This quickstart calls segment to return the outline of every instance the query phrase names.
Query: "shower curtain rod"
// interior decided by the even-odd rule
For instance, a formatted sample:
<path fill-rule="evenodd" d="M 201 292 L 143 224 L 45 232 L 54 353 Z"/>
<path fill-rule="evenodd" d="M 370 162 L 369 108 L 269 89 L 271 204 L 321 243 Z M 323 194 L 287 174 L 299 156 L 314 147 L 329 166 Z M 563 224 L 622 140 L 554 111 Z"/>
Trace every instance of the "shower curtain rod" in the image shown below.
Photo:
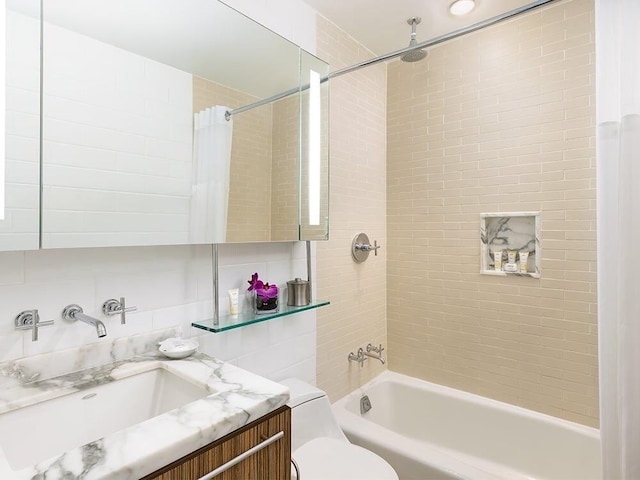
<path fill-rule="evenodd" d="M 356 71 L 363 68 L 401 56 L 409 52 L 433 46 L 485 28 L 558 0 L 538 0 L 531 3 L 466 27 L 433 38 L 417 44 L 357 63 L 353 65 L 331 72 L 325 76 L 321 77 L 321 84 L 333 78 Z M 296 93 L 310 89 L 309 83 L 285 91 L 253 103 L 231 110 L 225 111 L 225 119 L 230 120 L 231 116 L 281 99 Z"/>

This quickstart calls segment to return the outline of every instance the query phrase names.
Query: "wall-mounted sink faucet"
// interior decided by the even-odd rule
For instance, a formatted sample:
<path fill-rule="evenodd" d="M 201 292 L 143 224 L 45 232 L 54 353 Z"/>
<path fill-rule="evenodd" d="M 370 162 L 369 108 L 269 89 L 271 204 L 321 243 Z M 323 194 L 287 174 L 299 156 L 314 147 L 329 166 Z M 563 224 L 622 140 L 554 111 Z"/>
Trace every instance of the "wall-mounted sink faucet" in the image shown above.
<path fill-rule="evenodd" d="M 102 321 L 89 316 L 83 313 L 83 309 L 79 306 L 75 304 L 72 304 L 65 307 L 62 313 L 62 317 L 66 320 L 71 321 L 81 321 L 96 328 L 97 336 L 100 338 L 106 336 L 107 334 L 106 328 Z"/>
<path fill-rule="evenodd" d="M 37 308 L 32 310 L 27 310 L 20 313 L 15 317 L 14 323 L 17 330 L 32 330 L 32 341 L 37 341 L 39 328 L 45 326 L 49 326 L 54 324 L 54 320 L 40 321 L 39 314 Z"/>

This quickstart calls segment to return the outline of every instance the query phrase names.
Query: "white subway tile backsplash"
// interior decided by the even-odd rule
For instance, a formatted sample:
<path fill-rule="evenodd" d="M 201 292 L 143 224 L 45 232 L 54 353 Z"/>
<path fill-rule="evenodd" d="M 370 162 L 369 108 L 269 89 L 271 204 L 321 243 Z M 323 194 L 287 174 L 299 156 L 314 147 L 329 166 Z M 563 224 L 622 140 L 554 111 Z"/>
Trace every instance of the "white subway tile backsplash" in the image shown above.
<path fill-rule="evenodd" d="M 7 110 L 5 114 L 6 120 L 6 124 L 5 131 L 6 135 L 12 135 L 24 137 L 33 137 L 33 132 L 39 130 L 39 115 L 36 113 L 30 113 L 22 111 Z"/>
<path fill-rule="evenodd" d="M 169 141 L 156 138 L 147 138 L 145 144 L 145 154 L 150 156 L 189 163 L 191 164 L 192 144 L 189 136 L 188 142 L 183 139 L 181 141 Z"/>
<path fill-rule="evenodd" d="M 259 263 L 266 259 L 259 253 L 259 245 L 256 243 L 250 243 L 246 244 L 227 244 L 219 246 L 219 252 L 220 256 L 219 261 L 219 266 L 241 264 Z"/>
<path fill-rule="evenodd" d="M 296 364 L 290 365 L 283 369 L 275 372 L 270 375 L 270 378 L 275 381 L 280 381 L 292 377 L 298 378 L 310 384 L 315 385 L 316 383 L 316 355 L 309 357 L 302 361 Z"/>
<path fill-rule="evenodd" d="M 7 61 L 6 80 L 6 86 L 11 87 L 22 88 L 34 92 L 38 92 L 40 88 L 39 80 L 40 74 L 37 57 L 36 58 L 36 62 L 34 66 L 28 65 L 20 65 L 22 68 L 14 68 L 8 59 Z M 23 58 L 27 58 L 30 54 L 26 54 Z M 11 51 L 7 48 L 7 52 Z M 13 65 L 17 65 L 14 62 Z"/>
<path fill-rule="evenodd" d="M 39 115 L 39 95 L 38 91 L 29 90 L 23 87 L 14 87 L 7 85 L 5 94 L 6 98 L 5 107 L 5 111 L 10 111 L 23 112 L 29 114 Z"/>
<path fill-rule="evenodd" d="M 37 215 L 38 205 L 38 185 L 30 184 L 8 184 L 5 186 L 6 204 L 6 208 L 15 209 L 15 213 L 22 217 L 35 212 Z M 29 231 L 36 229 L 37 231 L 37 222 L 29 225 Z M 18 231 L 24 231 L 21 226 Z"/>
<path fill-rule="evenodd" d="M 173 327 L 177 324 L 173 324 L 159 327 L 155 327 L 154 313 L 149 311 L 137 311 L 126 313 L 126 322 L 123 326 L 119 315 L 109 316 L 105 316 L 101 311 L 96 313 L 96 318 L 99 318 L 106 326 L 109 338 L 120 338 L 152 331 L 164 328 Z M 131 304 L 127 303 L 127 306 L 135 306 L 135 304 Z M 119 297 L 113 296 L 112 298 L 120 299 Z"/>
<path fill-rule="evenodd" d="M 192 321 L 213 318 L 212 287 L 212 247 L 208 245 L 184 246 L 72 249 L 0 253 L 0 334 L 1 360 L 7 360 L 84 345 L 90 349 L 100 345 L 94 328 L 82 323 L 70 323 L 61 318 L 61 310 L 68 304 L 75 303 L 83 307 L 86 313 L 102 320 L 107 328 L 107 339 L 126 337 L 140 333 L 177 327 L 185 336 L 197 336 L 202 351 L 233 363 L 253 368 L 274 379 L 275 372 L 295 372 L 312 382 L 315 378 L 315 334 L 315 312 L 308 312 L 218 334 L 206 333 L 190 326 Z M 257 245 L 220 245 L 221 281 L 226 283 L 220 298 L 222 307 L 227 305 L 228 282 L 245 283 L 255 266 L 280 263 L 283 276 L 292 279 L 295 272 L 286 273 L 286 268 L 298 261 L 292 259 L 304 244 L 300 242 L 261 247 Z M 31 342 L 31 332 L 16 332 L 12 320 L 21 310 L 38 308 L 43 320 L 55 319 L 56 325 L 40 329 L 40 341 Z M 139 310 L 127 314 L 127 324 L 121 325 L 119 316 L 107 317 L 100 312 L 104 300 L 125 296 L 128 306 L 137 306 Z M 242 252 L 252 252 L 258 258 L 257 250 L 276 254 L 277 261 L 268 253 L 262 253 L 262 263 L 247 264 Z M 20 283 L 6 285 L 7 277 Z"/>
<path fill-rule="evenodd" d="M 39 141 L 34 131 L 34 134 L 28 137 L 24 137 L 9 135 L 5 135 L 5 151 L 6 159 L 27 162 L 39 166 L 38 157 L 39 159 Z M 33 182 L 35 177 L 31 177 L 30 181 Z"/>
<path fill-rule="evenodd" d="M 29 188 L 38 187 L 37 179 L 39 176 L 39 166 L 35 162 L 15 160 L 5 158 L 5 181 L 17 188 Z M 31 200 L 37 204 L 37 195 L 33 196 Z M 6 198 L 5 207 L 7 206 L 12 199 L 10 198 Z"/>
<path fill-rule="evenodd" d="M 285 341 L 289 341 L 305 335 L 315 334 L 316 328 L 316 320 L 314 311 L 307 311 L 295 315 L 281 318 L 279 321 L 269 322 L 269 343 L 274 344 Z"/>
<path fill-rule="evenodd" d="M 0 362 L 10 361 L 24 356 L 24 349 L 23 347 L 25 339 L 25 334 L 22 332 L 15 332 L 6 334 L 0 333 Z M 30 338 L 30 331 L 29 333 L 29 340 Z"/>
<path fill-rule="evenodd" d="M 0 252 L 0 286 L 6 285 L 23 284 L 25 279 L 24 271 L 25 261 L 24 257 L 25 252 Z"/>

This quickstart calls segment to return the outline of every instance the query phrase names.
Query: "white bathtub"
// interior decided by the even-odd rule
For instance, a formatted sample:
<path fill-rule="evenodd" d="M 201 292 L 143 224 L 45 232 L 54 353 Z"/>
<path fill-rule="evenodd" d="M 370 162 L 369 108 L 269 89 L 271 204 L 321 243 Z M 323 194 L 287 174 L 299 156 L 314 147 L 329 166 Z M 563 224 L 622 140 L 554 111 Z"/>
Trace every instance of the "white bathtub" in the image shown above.
<path fill-rule="evenodd" d="M 519 480 L 531 479 L 584 480 L 601 478 L 599 434 L 598 430 L 475 395 L 463 392 L 391 372 L 385 372 L 365 386 L 335 403 L 332 409 L 349 440 L 374 452 L 386 459 L 396 470 L 401 480 L 453 479 L 486 480 L 490 479 Z M 372 409 L 364 415 L 360 415 L 360 399 L 363 393 L 371 399 Z"/>

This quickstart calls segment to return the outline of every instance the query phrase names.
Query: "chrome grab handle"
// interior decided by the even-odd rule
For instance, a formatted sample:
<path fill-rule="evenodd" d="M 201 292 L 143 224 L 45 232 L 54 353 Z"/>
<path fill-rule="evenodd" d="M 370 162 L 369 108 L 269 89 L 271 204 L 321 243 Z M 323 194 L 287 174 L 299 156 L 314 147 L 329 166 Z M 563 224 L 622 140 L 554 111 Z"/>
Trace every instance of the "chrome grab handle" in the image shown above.
<path fill-rule="evenodd" d="M 136 311 L 138 307 L 134 306 L 130 307 L 126 307 L 124 297 L 120 297 L 120 300 L 114 299 L 113 298 L 108 300 L 103 303 L 102 308 L 103 313 L 108 316 L 117 315 L 119 314 L 121 317 L 121 324 L 125 325 L 126 321 L 126 313 L 129 312 Z"/>
<path fill-rule="evenodd" d="M 41 321 L 39 315 L 37 308 L 32 310 L 26 310 L 20 313 L 15 318 L 14 323 L 16 330 L 32 330 L 32 341 L 38 341 L 38 331 L 40 327 L 53 325 L 55 320 Z"/>
<path fill-rule="evenodd" d="M 264 448 L 284 437 L 284 432 L 281 431 L 260 443 L 213 470 L 209 473 L 199 478 L 198 480 L 209 480 L 222 473 Z"/>

